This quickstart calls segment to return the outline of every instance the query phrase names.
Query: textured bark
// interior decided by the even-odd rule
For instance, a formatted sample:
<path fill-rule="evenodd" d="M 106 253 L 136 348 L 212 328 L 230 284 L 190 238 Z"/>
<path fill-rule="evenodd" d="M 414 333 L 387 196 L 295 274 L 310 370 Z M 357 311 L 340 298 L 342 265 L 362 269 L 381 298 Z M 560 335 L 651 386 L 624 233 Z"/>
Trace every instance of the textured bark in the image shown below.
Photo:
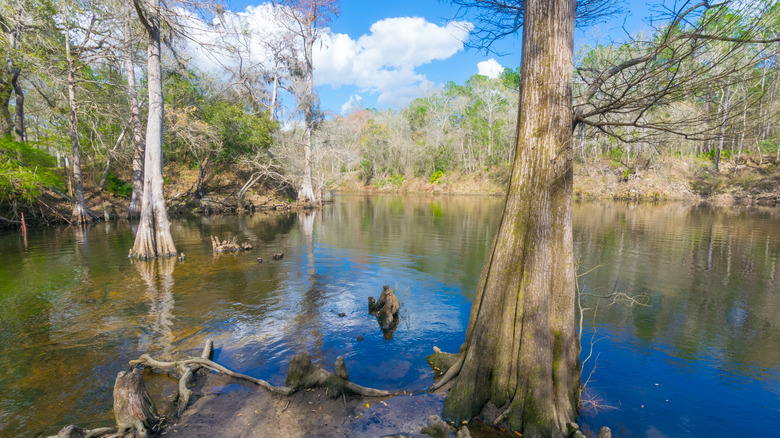
<path fill-rule="evenodd" d="M 135 147 L 133 159 L 133 189 L 130 203 L 127 214 L 127 218 L 135 218 L 140 216 L 141 212 L 141 200 L 143 192 L 144 176 L 145 142 L 143 136 L 135 74 L 134 66 L 131 30 L 131 17 L 132 11 L 128 9 L 124 25 L 124 40 L 126 53 L 125 66 L 128 78 L 128 94 L 130 106 L 130 113 L 131 117 L 130 122 L 133 134 L 133 140 Z"/>
<path fill-rule="evenodd" d="M 574 304 L 575 285 L 571 220 L 572 198 L 572 63 L 575 2 L 571 0 L 526 0 L 523 33 L 522 68 L 517 143 L 512 174 L 501 224 L 476 292 L 466 335 L 465 357 L 444 404 L 444 415 L 459 423 L 479 414 L 489 402 L 500 409 L 500 416 L 507 425 L 527 437 L 565 435 L 566 423 L 575 420 L 580 378 Z"/>
<path fill-rule="evenodd" d="M 141 372 L 136 368 L 131 371 L 123 371 L 118 373 L 113 390 L 113 408 L 118 429 L 123 430 L 131 429 L 134 437 L 146 437 L 157 421 L 157 412 L 145 385 Z"/>
<path fill-rule="evenodd" d="M 69 37 L 69 32 L 66 31 L 65 40 L 65 44 L 67 67 L 68 92 L 69 102 L 69 116 L 70 132 L 72 147 L 72 161 L 71 165 L 74 184 L 74 196 L 73 209 L 71 217 L 72 223 L 81 224 L 85 224 L 91 222 L 91 218 L 88 213 L 86 208 L 83 187 L 83 180 L 80 161 L 80 148 L 78 130 L 78 119 L 77 114 L 78 104 L 76 96 L 76 88 L 75 67 L 71 52 Z"/>
<path fill-rule="evenodd" d="M 146 21 L 148 37 L 148 74 L 149 108 L 147 125 L 143 191 L 141 217 L 133 248 L 130 255 L 137 258 L 146 259 L 164 256 L 172 256 L 177 254 L 170 231 L 170 222 L 167 214 L 163 188 L 162 165 L 163 127 L 164 106 L 162 88 L 161 46 L 159 17 L 157 15 L 159 7 L 159 0 L 154 0 L 148 18 L 136 1 L 136 8 Z"/>

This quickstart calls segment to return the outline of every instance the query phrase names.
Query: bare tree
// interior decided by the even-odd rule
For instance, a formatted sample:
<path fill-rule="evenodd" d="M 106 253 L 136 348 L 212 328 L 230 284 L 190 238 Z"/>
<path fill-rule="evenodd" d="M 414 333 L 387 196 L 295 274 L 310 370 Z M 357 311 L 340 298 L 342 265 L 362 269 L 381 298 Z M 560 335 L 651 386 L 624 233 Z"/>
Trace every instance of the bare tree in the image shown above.
<path fill-rule="evenodd" d="M 303 146 L 304 152 L 304 171 L 303 180 L 298 195 L 299 200 L 310 203 L 316 202 L 312 180 L 312 134 L 319 111 L 318 99 L 314 87 L 314 78 L 313 49 L 315 41 L 320 38 L 324 28 L 333 16 L 338 15 L 339 5 L 337 0 L 282 0 L 278 3 L 277 11 L 281 14 L 282 22 L 299 40 L 303 47 L 303 64 L 289 69 L 293 71 L 299 70 L 302 78 L 301 88 L 296 95 L 299 110 L 303 112 L 304 120 L 305 137 Z"/>
<path fill-rule="evenodd" d="M 136 82 L 132 30 L 132 11 L 128 2 L 124 20 L 124 32 L 125 66 L 127 77 L 128 94 L 130 107 L 130 123 L 133 135 L 134 152 L 132 161 L 133 189 L 127 217 L 132 218 L 141 217 L 141 200 L 143 192 L 145 149 L 145 142 L 143 136 Z"/>
<path fill-rule="evenodd" d="M 147 4 L 141 0 L 133 0 L 133 4 L 147 34 L 148 102 L 148 116 L 146 138 L 144 173 L 144 184 L 140 223 L 130 256 L 143 259 L 172 256 L 177 253 L 171 234 L 171 227 L 167 212 L 163 189 L 162 164 L 163 130 L 164 106 L 162 87 L 161 37 L 160 0 L 150 0 Z"/>

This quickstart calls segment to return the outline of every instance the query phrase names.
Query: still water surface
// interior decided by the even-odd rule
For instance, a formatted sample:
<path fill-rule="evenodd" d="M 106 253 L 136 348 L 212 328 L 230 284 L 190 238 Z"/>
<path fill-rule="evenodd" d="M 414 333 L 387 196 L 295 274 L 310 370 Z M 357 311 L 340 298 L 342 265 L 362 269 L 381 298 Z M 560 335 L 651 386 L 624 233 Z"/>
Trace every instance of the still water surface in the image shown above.
<path fill-rule="evenodd" d="M 329 367 L 338 355 L 344 356 L 353 382 L 387 389 L 424 390 L 433 380 L 424 358 L 435 345 L 452 352 L 462 343 L 474 289 L 499 220 L 502 201 L 490 198 L 454 198 L 342 196 L 319 212 L 204 218 L 174 221 L 174 240 L 187 259 L 132 264 L 125 256 L 133 241 L 133 228 L 127 223 L 101 223 L 84 230 L 68 228 L 31 231 L 26 250 L 17 232 L 0 233 L 0 437 L 53 435 L 62 425 L 75 422 L 91 427 L 109 425 L 113 379 L 130 361 L 146 351 L 156 357 L 195 354 L 207 337 L 215 340 L 217 361 L 235 370 L 283 385 L 289 356 L 305 350 Z M 581 422 L 587 427 L 610 426 L 616 436 L 771 436 L 780 421 L 780 213 L 776 210 L 713 210 L 676 205 L 630 206 L 615 204 L 576 204 L 574 214 L 575 247 L 584 307 L 593 308 L 583 319 L 583 373 L 588 382 Z M 395 288 L 402 304 L 400 325 L 388 340 L 365 309 L 368 296 L 378 296 L 384 283 Z M 236 236 L 255 245 L 250 253 L 214 256 L 208 236 Z M 277 249 L 286 253 L 281 261 L 270 260 Z"/>

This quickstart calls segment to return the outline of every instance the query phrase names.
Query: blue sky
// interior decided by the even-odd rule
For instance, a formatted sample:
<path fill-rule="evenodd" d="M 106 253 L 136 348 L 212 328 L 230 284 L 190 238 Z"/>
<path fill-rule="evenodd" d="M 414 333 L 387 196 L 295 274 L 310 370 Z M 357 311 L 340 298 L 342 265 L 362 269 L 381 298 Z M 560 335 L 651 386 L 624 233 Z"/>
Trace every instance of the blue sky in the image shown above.
<path fill-rule="evenodd" d="M 448 3 L 435 0 L 400 0 L 388 1 L 342 0 L 340 4 L 340 15 L 330 24 L 331 36 L 324 38 L 315 57 L 315 78 L 323 109 L 334 114 L 344 113 L 351 106 L 381 108 L 403 106 L 412 99 L 434 91 L 450 80 L 460 84 L 472 75 L 478 73 L 478 63 L 492 59 L 503 67 L 516 68 L 520 62 L 520 39 L 510 37 L 499 43 L 496 48 L 502 55 L 463 48 L 462 41 L 466 34 L 462 26 L 469 17 L 457 17 L 457 10 Z M 648 27 L 642 20 L 651 11 L 646 0 L 626 0 L 628 15 L 616 16 L 608 22 L 577 30 L 576 46 L 625 39 L 624 25 L 632 33 Z M 250 19 L 259 16 L 263 2 L 234 0 L 227 3 L 227 9 L 233 12 L 244 12 Z M 456 19 L 461 20 L 460 27 L 450 23 Z"/>

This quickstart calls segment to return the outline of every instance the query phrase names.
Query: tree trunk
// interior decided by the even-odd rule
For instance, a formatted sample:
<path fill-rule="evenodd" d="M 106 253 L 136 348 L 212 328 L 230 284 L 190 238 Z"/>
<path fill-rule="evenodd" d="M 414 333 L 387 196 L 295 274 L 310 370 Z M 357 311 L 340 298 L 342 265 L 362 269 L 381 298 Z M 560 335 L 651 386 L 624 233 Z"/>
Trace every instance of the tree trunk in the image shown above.
<path fill-rule="evenodd" d="M 164 105 L 162 87 L 161 47 L 159 14 L 159 0 L 153 0 L 151 14 L 147 17 L 148 49 L 148 77 L 149 105 L 146 138 L 144 183 L 140 221 L 134 244 L 130 256 L 143 259 L 176 255 L 177 252 L 172 239 L 163 190 L 162 163 Z M 135 4 L 139 14 L 143 14 L 141 7 L 136 0 Z"/>
<path fill-rule="evenodd" d="M 572 69 L 575 2 L 571 0 L 526 0 L 523 32 L 522 69 L 517 141 L 512 174 L 501 224 L 476 292 L 467 331 L 463 363 L 445 402 L 444 415 L 458 423 L 478 415 L 489 403 L 499 408 L 508 426 L 527 437 L 564 435 L 567 423 L 575 420 L 580 384 L 579 347 L 577 342 L 574 304 L 575 284 L 572 231 Z"/>
<path fill-rule="evenodd" d="M 99 185 L 99 191 L 102 193 L 105 188 L 110 170 L 116 151 L 121 143 L 127 130 L 127 127 L 124 127 L 116 141 L 114 146 L 108 155 L 107 162 L 103 172 L 101 178 Z"/>
<path fill-rule="evenodd" d="M 80 148 L 78 130 L 78 124 L 76 90 L 75 67 L 71 54 L 71 50 L 69 38 L 69 32 L 66 28 L 65 45 L 67 66 L 69 109 L 69 116 L 70 132 L 72 147 L 72 159 L 71 168 L 75 185 L 74 190 L 74 198 L 72 216 L 72 222 L 78 224 L 85 224 L 90 222 L 91 218 L 86 210 L 83 188 L 83 181 L 80 162 Z"/>
<path fill-rule="evenodd" d="M 143 193 L 144 175 L 145 141 L 144 143 L 135 75 L 132 42 L 131 16 L 132 12 L 129 8 L 125 19 L 124 28 L 125 32 L 124 39 L 126 52 L 125 67 L 127 71 L 128 79 L 128 94 L 130 106 L 131 125 L 133 133 L 133 139 L 135 147 L 133 159 L 133 189 L 130 203 L 127 214 L 127 218 L 135 218 L 140 216 L 141 212 L 141 198 Z"/>
<path fill-rule="evenodd" d="M 26 141 L 24 107 L 24 93 L 19 81 L 21 70 L 18 66 L 16 66 L 13 60 L 14 54 L 18 49 L 21 27 L 18 23 L 17 26 L 8 34 L 9 42 L 9 51 L 7 61 L 7 65 L 11 80 L 11 85 L 14 91 L 16 101 L 15 108 L 14 129 L 16 141 L 22 142 Z"/>
<path fill-rule="evenodd" d="M 0 137 L 10 137 L 14 128 L 11 115 L 9 108 L 9 103 L 11 96 L 11 92 L 12 88 L 10 75 L 6 75 L 7 71 L 0 73 Z"/>
<path fill-rule="evenodd" d="M 721 120 L 719 130 L 719 139 L 718 146 L 715 157 L 715 168 L 716 172 L 719 171 L 720 160 L 726 139 L 726 124 L 727 126 L 729 99 L 730 85 L 726 85 L 722 93 L 720 108 L 720 112 Z"/>
<path fill-rule="evenodd" d="M 313 76 L 313 46 L 314 40 L 313 29 L 314 23 L 311 21 L 307 23 L 306 35 L 304 40 L 305 52 L 305 90 L 304 94 L 305 104 L 304 108 L 305 114 L 304 165 L 304 175 L 301 187 L 298 194 L 298 199 L 305 202 L 310 203 L 315 202 L 315 198 L 312 181 L 312 136 L 315 102 Z"/>

